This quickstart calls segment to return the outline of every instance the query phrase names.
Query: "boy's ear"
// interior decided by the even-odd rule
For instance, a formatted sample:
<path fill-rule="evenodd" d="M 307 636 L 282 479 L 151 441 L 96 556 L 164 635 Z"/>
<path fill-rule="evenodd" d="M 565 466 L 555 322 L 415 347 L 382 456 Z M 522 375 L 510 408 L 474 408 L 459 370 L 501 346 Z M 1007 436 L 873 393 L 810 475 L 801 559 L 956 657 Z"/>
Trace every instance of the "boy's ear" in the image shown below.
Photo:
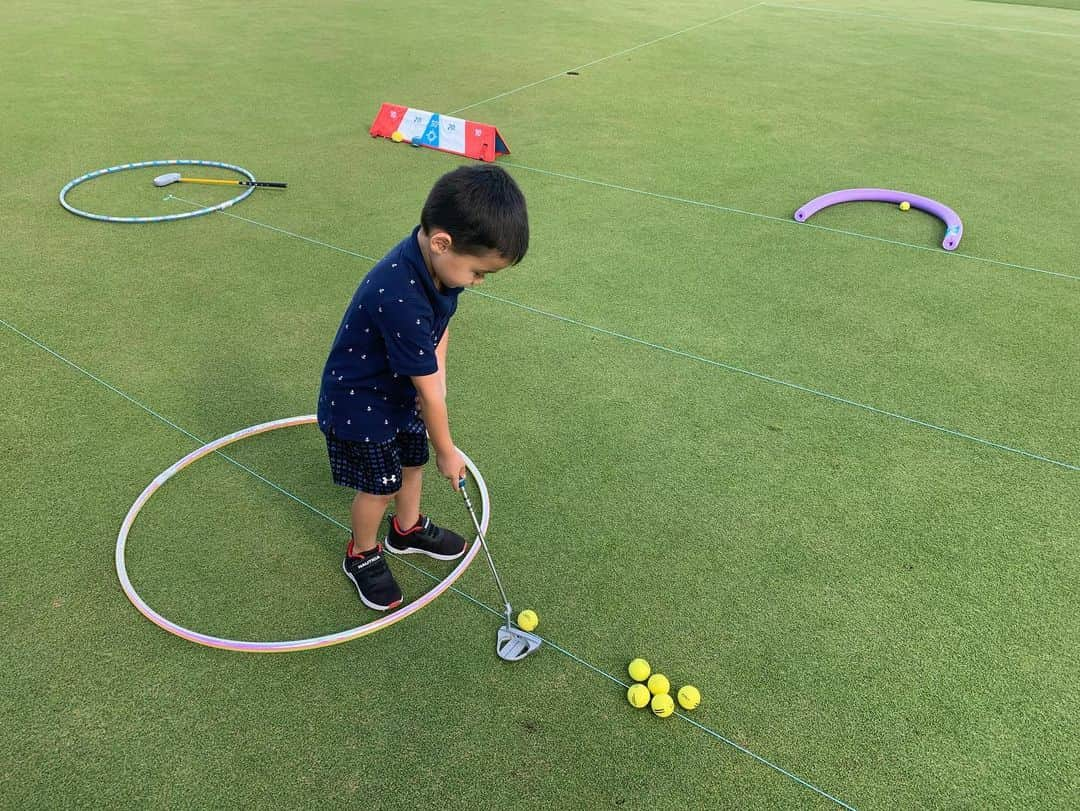
<path fill-rule="evenodd" d="M 435 231 L 430 238 L 430 244 L 433 251 L 439 254 L 449 251 L 452 245 L 452 238 L 446 231 Z"/>

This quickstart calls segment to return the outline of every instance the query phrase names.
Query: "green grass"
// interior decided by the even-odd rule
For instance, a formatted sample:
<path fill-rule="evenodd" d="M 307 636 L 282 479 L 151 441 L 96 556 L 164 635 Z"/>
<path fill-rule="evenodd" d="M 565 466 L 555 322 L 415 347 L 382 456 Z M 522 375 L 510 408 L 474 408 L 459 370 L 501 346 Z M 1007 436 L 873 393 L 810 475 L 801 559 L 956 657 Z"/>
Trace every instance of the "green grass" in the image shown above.
<path fill-rule="evenodd" d="M 516 605 L 539 610 L 543 634 L 593 666 L 618 676 L 637 654 L 703 691 L 699 722 L 856 807 L 1069 807 L 1078 793 L 1080 454 L 1075 212 L 1080 205 L 1080 109 L 1071 103 L 1080 69 L 1080 14 L 1061 9 L 964 2 L 832 1 L 801 9 L 765 4 L 468 110 L 500 127 L 514 152 L 505 163 L 528 195 L 534 239 L 526 262 L 461 299 L 448 366 L 454 439 L 476 460 L 492 488 L 492 548 Z M 125 162 L 187 156 L 237 163 L 290 189 L 252 194 L 233 214 L 376 258 L 412 228 L 426 189 L 456 158 L 370 139 L 365 132 L 383 100 L 447 112 L 752 5 L 748 2 L 429 4 L 244 4 L 34 3 L 10 2 L 0 37 L 0 90 L 6 103 L 0 331 L 2 494 L 0 793 L 12 807 L 96 806 L 750 808 L 831 807 L 829 800 L 682 721 L 632 712 L 616 685 L 552 648 L 511 667 L 493 656 L 495 617 L 457 593 L 379 634 L 329 649 L 271 657 L 212 651 L 170 636 L 142 618 L 121 593 L 112 562 L 116 532 L 138 492 L 197 442 L 15 332 L 20 331 L 204 441 L 255 423 L 312 411 L 322 363 L 344 306 L 370 262 L 220 214 L 163 225 L 117 226 L 76 218 L 55 203 L 60 186 L 82 173 Z M 217 456 L 181 472 L 145 506 L 129 538 L 128 570 L 144 598 L 176 621 L 209 633 L 263 639 L 325 634 L 371 620 L 339 572 L 343 530 Z M 349 497 L 330 483 L 319 433 L 309 426 L 266 435 L 229 448 L 234 458 L 341 522 Z M 941 199 L 964 217 L 963 257 L 936 251 L 942 225 L 926 215 L 873 204 L 834 207 L 813 218 L 832 232 L 789 223 L 793 210 L 825 190 L 886 185 Z M 108 214 L 158 214 L 225 199 L 228 190 L 151 186 L 152 169 L 100 178 L 73 191 L 72 203 Z M 469 519 L 432 473 L 427 510 L 462 531 Z M 480 560 L 457 585 L 491 607 L 499 600 Z M 418 597 L 433 581 L 397 565 L 406 594 Z M 964 438 L 828 398 L 824 393 L 971 436 Z"/>
<path fill-rule="evenodd" d="M 1043 0 L 977 0 L 980 2 L 1005 3 L 1013 5 L 1035 6 L 1075 10 L 1080 10 L 1080 1 L 1076 0 L 1052 0 L 1050 3 Z"/>

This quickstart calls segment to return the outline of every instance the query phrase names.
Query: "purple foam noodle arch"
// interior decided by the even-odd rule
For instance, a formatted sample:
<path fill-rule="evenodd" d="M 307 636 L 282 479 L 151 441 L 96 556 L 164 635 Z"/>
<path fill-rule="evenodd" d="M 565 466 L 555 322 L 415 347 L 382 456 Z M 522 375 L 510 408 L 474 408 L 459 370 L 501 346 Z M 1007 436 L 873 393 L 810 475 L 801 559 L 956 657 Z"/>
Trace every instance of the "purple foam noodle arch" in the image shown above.
<path fill-rule="evenodd" d="M 794 219 L 799 222 L 804 222 L 822 209 L 841 203 L 860 201 L 884 202 L 897 204 L 907 201 L 912 207 L 925 211 L 942 220 L 947 228 L 941 246 L 946 250 L 956 250 L 963 235 L 963 225 L 961 219 L 954 210 L 935 200 L 922 196 L 901 191 L 876 188 L 855 188 L 835 191 L 816 197 L 799 208 L 794 214 Z"/>

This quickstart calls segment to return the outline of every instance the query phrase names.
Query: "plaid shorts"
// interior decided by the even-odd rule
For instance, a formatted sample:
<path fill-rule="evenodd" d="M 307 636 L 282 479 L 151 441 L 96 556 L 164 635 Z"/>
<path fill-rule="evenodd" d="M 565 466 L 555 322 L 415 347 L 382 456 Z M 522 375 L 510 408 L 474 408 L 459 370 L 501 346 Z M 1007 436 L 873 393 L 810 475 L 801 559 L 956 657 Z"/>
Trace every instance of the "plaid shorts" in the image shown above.
<path fill-rule="evenodd" d="M 380 443 L 359 442 L 336 437 L 331 430 L 326 434 L 328 453 L 333 479 L 336 484 L 374 495 L 388 495 L 398 492 L 402 483 L 402 468 L 423 466 L 430 459 L 425 425 L 417 415 L 404 429 L 399 429 L 395 437 Z"/>

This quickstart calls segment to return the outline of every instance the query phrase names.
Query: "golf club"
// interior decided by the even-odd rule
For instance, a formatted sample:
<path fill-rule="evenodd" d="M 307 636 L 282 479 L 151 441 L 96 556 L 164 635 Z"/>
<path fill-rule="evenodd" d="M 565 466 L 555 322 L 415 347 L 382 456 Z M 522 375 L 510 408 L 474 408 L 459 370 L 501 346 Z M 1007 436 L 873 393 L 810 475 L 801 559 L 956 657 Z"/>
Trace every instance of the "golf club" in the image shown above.
<path fill-rule="evenodd" d="M 182 177 L 179 173 L 167 173 L 154 178 L 154 184 L 159 187 L 168 185 L 176 182 L 212 185 L 232 185 L 279 188 L 287 188 L 287 183 L 281 182 L 274 182 L 225 179 L 197 178 Z"/>
<path fill-rule="evenodd" d="M 538 636 L 512 626 L 512 608 L 498 574 L 479 522 L 466 489 L 466 481 L 463 477 L 458 483 L 464 502 L 473 522 L 504 604 L 506 623 L 498 630 L 496 653 L 504 661 L 519 661 L 541 647 L 542 639 Z"/>

